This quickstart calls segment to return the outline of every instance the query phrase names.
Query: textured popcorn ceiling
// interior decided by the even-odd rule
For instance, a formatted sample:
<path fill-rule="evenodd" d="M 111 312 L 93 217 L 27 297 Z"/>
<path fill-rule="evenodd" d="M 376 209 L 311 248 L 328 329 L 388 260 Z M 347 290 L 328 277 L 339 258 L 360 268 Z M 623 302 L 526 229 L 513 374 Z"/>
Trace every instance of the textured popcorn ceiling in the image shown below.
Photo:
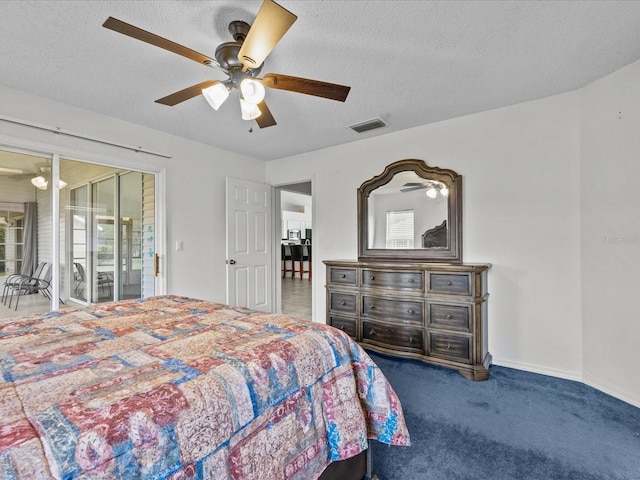
<path fill-rule="evenodd" d="M 442 120 L 574 90 L 640 58 L 640 2 L 592 1 L 311 1 L 280 0 L 280 4 L 299 16 L 297 21 L 266 60 L 262 73 L 277 72 L 352 86 L 346 103 L 267 88 L 266 99 L 278 126 L 261 129 L 241 120 L 236 90 L 218 112 L 211 109 L 201 95 L 174 107 L 155 104 L 154 100 L 205 80 L 226 78 L 221 72 L 101 27 L 110 15 L 212 57 L 217 45 L 232 39 L 226 28 L 231 20 L 240 19 L 251 23 L 262 1 L 0 1 L 0 84 L 264 160 L 274 159 L 384 134 Z M 389 126 L 358 135 L 346 127 L 376 117 L 382 118 Z"/>

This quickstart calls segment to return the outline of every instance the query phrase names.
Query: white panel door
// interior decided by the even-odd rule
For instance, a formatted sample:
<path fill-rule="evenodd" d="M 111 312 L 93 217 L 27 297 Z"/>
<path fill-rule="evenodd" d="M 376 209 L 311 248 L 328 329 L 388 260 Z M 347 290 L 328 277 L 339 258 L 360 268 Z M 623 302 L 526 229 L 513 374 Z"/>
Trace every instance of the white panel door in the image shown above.
<path fill-rule="evenodd" d="M 272 283 L 271 264 L 272 260 L 271 243 L 271 186 L 238 179 L 226 178 L 227 236 L 227 303 L 236 306 L 245 306 L 258 311 L 272 312 Z"/>

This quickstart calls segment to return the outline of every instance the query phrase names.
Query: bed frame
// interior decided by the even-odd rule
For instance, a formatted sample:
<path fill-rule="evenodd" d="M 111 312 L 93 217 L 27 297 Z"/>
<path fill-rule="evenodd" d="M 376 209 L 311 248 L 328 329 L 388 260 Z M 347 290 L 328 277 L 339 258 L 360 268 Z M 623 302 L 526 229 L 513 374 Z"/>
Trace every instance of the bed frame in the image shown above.
<path fill-rule="evenodd" d="M 349 459 L 331 463 L 324 471 L 318 480 L 381 480 L 373 473 L 371 449 L 371 442 L 369 442 L 369 448 L 357 455 Z"/>

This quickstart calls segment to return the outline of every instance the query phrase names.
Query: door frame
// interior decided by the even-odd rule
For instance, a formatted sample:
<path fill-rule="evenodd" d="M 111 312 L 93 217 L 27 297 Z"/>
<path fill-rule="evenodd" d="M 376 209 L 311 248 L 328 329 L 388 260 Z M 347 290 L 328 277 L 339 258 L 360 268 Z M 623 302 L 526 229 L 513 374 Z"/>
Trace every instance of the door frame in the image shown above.
<path fill-rule="evenodd" d="M 273 299 L 274 313 L 282 314 L 281 248 L 277 248 L 281 243 L 282 218 L 281 201 L 281 192 L 291 185 L 310 183 L 311 187 L 312 221 L 312 245 L 316 243 L 315 236 L 316 224 L 314 187 L 315 183 L 313 178 L 311 178 L 272 185 L 273 197 L 272 203 L 273 209 L 272 217 L 273 221 L 273 284 Z M 316 318 L 316 295 L 315 290 L 317 274 L 312 274 L 311 279 L 312 298 L 311 300 L 312 318 L 314 322 Z M 312 248 L 312 256 L 311 261 L 313 265 L 317 256 L 317 248 Z M 312 268 L 316 272 L 317 268 Z"/>

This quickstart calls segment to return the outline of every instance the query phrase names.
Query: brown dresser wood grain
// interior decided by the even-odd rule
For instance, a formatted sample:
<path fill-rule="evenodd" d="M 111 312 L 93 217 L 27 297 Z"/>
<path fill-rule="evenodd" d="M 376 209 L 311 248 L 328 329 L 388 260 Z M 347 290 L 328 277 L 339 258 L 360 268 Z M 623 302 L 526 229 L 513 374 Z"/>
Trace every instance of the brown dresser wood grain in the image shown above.
<path fill-rule="evenodd" d="M 472 380 L 484 380 L 488 379 L 491 356 L 488 350 L 487 329 L 488 325 L 487 310 L 488 293 L 487 278 L 490 264 L 455 264 L 410 262 L 396 263 L 369 261 L 332 260 L 323 262 L 327 265 L 327 323 L 346 332 L 366 348 L 387 354 L 414 359 L 458 370 L 465 377 Z"/>

